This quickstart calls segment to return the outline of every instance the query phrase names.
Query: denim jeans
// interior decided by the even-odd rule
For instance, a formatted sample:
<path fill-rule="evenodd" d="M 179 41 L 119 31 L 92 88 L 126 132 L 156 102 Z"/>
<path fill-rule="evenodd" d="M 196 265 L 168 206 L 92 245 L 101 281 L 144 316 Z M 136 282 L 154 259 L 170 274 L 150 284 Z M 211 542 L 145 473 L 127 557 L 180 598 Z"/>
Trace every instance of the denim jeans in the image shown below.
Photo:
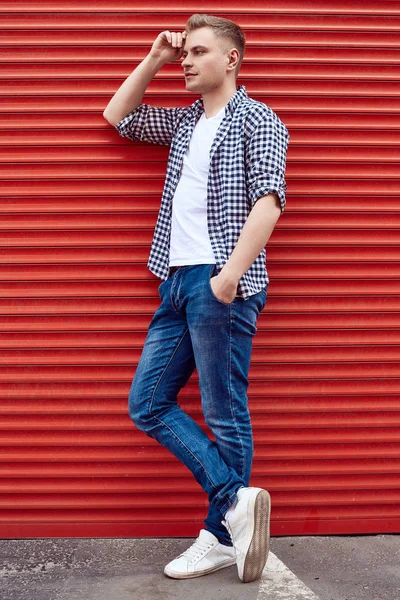
<path fill-rule="evenodd" d="M 237 296 L 228 304 L 215 296 L 210 284 L 211 277 L 219 273 L 215 264 L 182 265 L 158 286 L 161 303 L 152 317 L 139 362 L 132 383 L 129 395 L 129 415 L 135 425 L 150 437 L 155 439 L 186 465 L 208 496 L 209 508 L 204 524 L 223 544 L 232 545 L 230 535 L 221 522 L 226 511 L 237 499 L 236 493 L 239 488 L 249 486 L 254 446 L 247 394 L 249 370 L 253 337 L 257 330 L 256 321 L 267 301 L 267 287 L 246 299 Z M 204 419 L 216 441 L 211 440 L 204 430 L 179 406 L 176 395 L 187 382 L 196 367 L 198 374 L 202 408 Z"/>

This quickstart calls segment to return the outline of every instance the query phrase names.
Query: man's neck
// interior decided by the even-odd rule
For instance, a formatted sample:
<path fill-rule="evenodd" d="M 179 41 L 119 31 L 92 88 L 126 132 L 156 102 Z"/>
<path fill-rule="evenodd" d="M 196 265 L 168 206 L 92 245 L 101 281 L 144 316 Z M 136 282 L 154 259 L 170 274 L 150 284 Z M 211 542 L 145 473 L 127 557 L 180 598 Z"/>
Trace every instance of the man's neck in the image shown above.
<path fill-rule="evenodd" d="M 205 114 L 206 118 L 210 118 L 216 115 L 230 100 L 237 90 L 236 81 L 233 85 L 231 84 L 227 85 L 224 89 L 219 88 L 202 95 L 203 102 Z"/>

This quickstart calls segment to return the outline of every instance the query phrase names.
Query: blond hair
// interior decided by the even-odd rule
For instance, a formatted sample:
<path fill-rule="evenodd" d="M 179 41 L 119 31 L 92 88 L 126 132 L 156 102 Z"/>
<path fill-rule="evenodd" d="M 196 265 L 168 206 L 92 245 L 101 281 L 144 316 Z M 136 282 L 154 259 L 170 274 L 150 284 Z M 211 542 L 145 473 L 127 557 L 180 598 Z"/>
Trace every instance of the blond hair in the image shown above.
<path fill-rule="evenodd" d="M 237 66 L 235 70 L 235 76 L 237 77 L 239 71 L 243 60 L 245 50 L 246 42 L 245 36 L 243 31 L 239 25 L 231 20 L 206 14 L 207 13 L 194 13 L 188 20 L 185 26 L 185 30 L 187 33 L 203 27 L 210 27 L 213 31 L 215 37 L 224 39 L 225 43 L 223 48 L 223 52 L 227 52 L 233 46 L 239 51 L 239 58 Z"/>

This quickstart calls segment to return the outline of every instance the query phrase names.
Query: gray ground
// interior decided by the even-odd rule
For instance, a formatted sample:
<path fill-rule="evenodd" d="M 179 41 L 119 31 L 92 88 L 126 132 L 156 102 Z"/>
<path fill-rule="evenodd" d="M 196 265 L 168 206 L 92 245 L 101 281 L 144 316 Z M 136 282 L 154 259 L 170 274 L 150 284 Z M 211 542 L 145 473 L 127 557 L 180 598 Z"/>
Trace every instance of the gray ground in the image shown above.
<path fill-rule="evenodd" d="M 260 581 L 244 585 L 238 578 L 235 565 L 204 577 L 182 581 L 167 578 L 163 573 L 163 566 L 189 546 L 195 538 L 123 539 L 63 539 L 0 540 L 0 580 L 1 600 L 209 600 L 256 600 L 259 592 Z M 374 536 L 275 537 L 271 539 L 271 551 L 282 561 L 322 600 L 400 600 L 400 535 L 378 535 Z M 277 600 L 276 595 L 264 594 L 258 600 Z M 297 596 L 289 595 L 288 600 L 297 600 Z"/>

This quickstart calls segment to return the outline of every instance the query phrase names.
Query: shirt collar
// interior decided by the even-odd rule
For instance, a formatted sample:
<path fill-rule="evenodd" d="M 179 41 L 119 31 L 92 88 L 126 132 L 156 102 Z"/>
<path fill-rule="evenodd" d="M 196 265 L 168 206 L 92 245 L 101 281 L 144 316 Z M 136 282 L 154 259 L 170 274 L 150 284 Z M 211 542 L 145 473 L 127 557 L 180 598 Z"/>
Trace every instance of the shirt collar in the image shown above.
<path fill-rule="evenodd" d="M 247 94 L 245 85 L 238 85 L 236 91 L 230 99 L 226 106 L 226 111 L 230 111 L 232 115 L 236 107 L 241 101 L 248 97 Z M 203 98 L 201 97 L 193 103 L 193 109 L 197 115 L 199 111 L 200 112 L 204 112 L 204 105 Z"/>

